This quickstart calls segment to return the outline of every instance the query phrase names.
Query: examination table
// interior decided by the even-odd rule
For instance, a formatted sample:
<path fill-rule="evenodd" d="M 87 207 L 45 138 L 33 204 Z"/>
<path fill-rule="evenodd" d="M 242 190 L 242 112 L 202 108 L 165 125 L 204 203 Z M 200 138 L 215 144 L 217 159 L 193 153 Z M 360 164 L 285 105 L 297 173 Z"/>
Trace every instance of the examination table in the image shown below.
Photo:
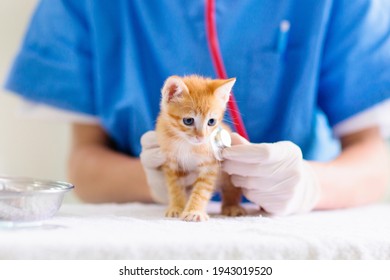
<path fill-rule="evenodd" d="M 308 214 L 285 217 L 273 217 L 260 212 L 252 203 L 245 205 L 251 215 L 243 217 L 233 218 L 219 216 L 219 204 L 214 202 L 209 204 L 210 221 L 200 223 L 186 222 L 175 219 L 168 219 L 164 217 L 165 206 L 135 203 L 94 205 L 86 204 L 64 204 L 57 215 L 40 226 L 21 228 L 0 228 L 0 259 L 390 259 L 390 204 L 381 204 L 350 209 L 330 211 L 318 211 Z"/>

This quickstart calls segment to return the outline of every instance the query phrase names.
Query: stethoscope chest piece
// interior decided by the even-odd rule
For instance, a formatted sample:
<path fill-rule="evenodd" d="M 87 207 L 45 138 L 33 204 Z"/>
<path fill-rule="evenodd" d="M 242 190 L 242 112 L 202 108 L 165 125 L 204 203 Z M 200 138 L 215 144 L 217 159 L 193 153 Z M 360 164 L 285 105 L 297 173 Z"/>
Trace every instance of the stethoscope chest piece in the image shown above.
<path fill-rule="evenodd" d="M 219 127 L 214 130 L 210 136 L 211 147 L 215 157 L 218 161 L 222 161 L 223 160 L 222 153 L 223 149 L 231 146 L 231 138 L 229 132 L 221 127 Z"/>

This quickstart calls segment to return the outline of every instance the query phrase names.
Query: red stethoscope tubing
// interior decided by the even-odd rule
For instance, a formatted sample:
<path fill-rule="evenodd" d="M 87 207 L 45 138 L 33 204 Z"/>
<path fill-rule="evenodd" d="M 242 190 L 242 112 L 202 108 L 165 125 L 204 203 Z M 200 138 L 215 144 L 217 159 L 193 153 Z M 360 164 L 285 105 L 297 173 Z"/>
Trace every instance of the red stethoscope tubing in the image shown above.
<path fill-rule="evenodd" d="M 211 56 L 215 70 L 219 79 L 226 79 L 228 78 L 225 66 L 224 65 L 219 45 L 217 30 L 216 26 L 215 11 L 215 0 L 206 0 L 205 18 L 206 20 L 206 29 L 207 39 Z M 232 91 L 228 104 L 228 108 L 234 127 L 238 134 L 245 138 L 249 141 L 249 138 L 246 130 L 241 116 L 234 96 Z"/>

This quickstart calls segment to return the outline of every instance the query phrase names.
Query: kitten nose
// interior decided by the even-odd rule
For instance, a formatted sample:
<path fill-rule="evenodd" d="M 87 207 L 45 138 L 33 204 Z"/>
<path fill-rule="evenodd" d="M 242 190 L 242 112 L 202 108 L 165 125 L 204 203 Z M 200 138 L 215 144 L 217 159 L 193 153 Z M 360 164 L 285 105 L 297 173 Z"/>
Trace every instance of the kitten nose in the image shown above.
<path fill-rule="evenodd" d="M 204 137 L 202 136 L 197 135 L 196 138 L 199 142 L 203 141 Z"/>

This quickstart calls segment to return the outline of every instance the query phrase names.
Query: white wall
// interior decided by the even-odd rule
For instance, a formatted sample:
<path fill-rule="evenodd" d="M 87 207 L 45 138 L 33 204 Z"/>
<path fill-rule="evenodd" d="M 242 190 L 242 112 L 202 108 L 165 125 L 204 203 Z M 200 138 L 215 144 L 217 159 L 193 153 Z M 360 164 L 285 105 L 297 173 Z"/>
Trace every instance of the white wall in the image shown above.
<path fill-rule="evenodd" d="M 21 176 L 55 180 L 66 180 L 66 166 L 67 154 L 69 149 L 70 129 L 69 124 L 48 121 L 34 120 L 18 115 L 20 104 L 19 98 L 6 92 L 2 87 L 0 90 L 0 175 Z M 10 65 L 18 49 L 30 17 L 38 1 L 34 0 L 0 0 L 0 82 L 3 86 Z"/>

